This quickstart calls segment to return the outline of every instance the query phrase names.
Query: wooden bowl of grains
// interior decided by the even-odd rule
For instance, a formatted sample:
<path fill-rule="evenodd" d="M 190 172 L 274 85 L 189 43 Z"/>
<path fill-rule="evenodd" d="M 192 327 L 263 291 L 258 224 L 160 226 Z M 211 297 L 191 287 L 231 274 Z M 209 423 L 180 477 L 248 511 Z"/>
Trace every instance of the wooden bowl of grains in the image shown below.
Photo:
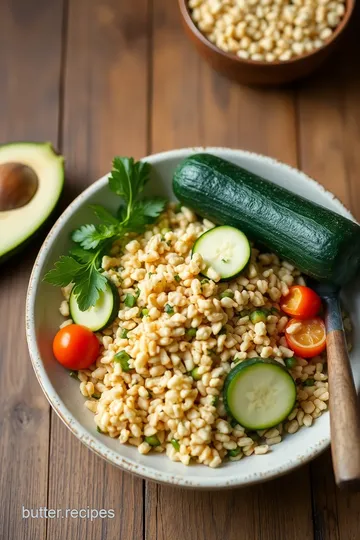
<path fill-rule="evenodd" d="M 356 0 L 178 0 L 186 32 L 200 53 L 216 70 L 241 83 L 259 85 L 277 85 L 287 83 L 306 76 L 312 72 L 323 62 L 338 43 L 338 39 L 345 29 L 353 13 Z"/>

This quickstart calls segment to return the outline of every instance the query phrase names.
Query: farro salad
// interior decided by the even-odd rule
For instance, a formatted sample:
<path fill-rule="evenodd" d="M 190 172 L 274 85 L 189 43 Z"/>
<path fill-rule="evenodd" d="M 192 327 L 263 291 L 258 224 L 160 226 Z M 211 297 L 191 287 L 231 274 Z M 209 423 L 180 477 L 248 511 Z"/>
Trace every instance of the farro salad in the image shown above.
<path fill-rule="evenodd" d="M 284 437 L 312 424 L 327 409 L 329 398 L 325 349 L 326 331 L 321 315 L 321 301 L 294 265 L 256 246 L 239 230 L 230 226 L 217 226 L 185 206 L 159 199 L 138 199 L 150 173 L 147 165 L 116 157 L 108 187 L 124 199 L 116 216 L 101 207 L 93 207 L 101 223 L 81 227 L 71 236 L 77 244 L 68 256 L 62 257 L 44 279 L 61 288 L 64 297 L 59 311 L 65 319 L 54 339 L 54 355 L 79 382 L 79 390 L 86 399 L 85 407 L 92 411 L 97 431 L 137 447 L 140 453 L 158 452 L 184 464 L 200 463 L 217 468 L 224 460 L 237 461 L 245 456 L 265 454 Z"/>

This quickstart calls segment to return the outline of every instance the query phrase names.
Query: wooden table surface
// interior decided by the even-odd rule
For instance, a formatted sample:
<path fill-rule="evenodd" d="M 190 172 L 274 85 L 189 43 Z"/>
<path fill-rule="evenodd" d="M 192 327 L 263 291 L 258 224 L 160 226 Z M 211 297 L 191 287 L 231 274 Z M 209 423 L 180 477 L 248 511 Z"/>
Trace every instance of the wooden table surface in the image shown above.
<path fill-rule="evenodd" d="M 113 155 L 133 155 L 136 159 L 153 152 L 195 145 L 229 146 L 263 153 L 305 170 L 338 196 L 360 220 L 360 11 L 355 12 L 355 21 L 338 51 L 314 77 L 284 89 L 253 89 L 239 86 L 215 74 L 194 52 L 181 29 L 176 0 L 0 0 L 0 143 L 13 140 L 49 140 L 66 156 L 67 176 L 62 208 L 85 187 L 109 170 Z M 102 540 L 106 539 L 187 540 L 358 540 L 360 536 L 360 495 L 348 495 L 335 490 L 329 452 L 293 473 L 272 482 L 240 490 L 215 493 L 185 491 L 142 481 L 107 464 L 75 439 L 50 408 L 36 380 L 28 355 L 24 331 L 25 294 L 31 267 L 43 237 L 0 270 L 0 540 Z M 114 508 L 115 519 L 22 519 L 22 508 Z"/>

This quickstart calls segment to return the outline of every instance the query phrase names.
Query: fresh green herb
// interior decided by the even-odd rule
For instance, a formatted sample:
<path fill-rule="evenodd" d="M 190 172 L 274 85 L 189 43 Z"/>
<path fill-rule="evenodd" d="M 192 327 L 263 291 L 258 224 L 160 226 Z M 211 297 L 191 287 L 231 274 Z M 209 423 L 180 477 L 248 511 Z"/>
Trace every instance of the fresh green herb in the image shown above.
<path fill-rule="evenodd" d="M 177 274 L 176 275 L 175 273 L 174 278 L 177 282 L 180 282 L 181 280 L 180 276 Z"/>
<path fill-rule="evenodd" d="M 264 310 L 260 309 L 259 309 L 251 312 L 250 317 L 250 321 L 254 324 L 258 323 L 259 322 L 266 322 L 267 316 Z"/>
<path fill-rule="evenodd" d="M 224 325 L 219 332 L 218 335 L 226 334 L 227 333 L 226 328 Z"/>
<path fill-rule="evenodd" d="M 78 377 L 78 371 L 70 371 L 69 374 L 70 377 L 75 379 L 78 380 L 79 380 Z"/>
<path fill-rule="evenodd" d="M 178 451 L 180 450 L 180 446 L 179 442 L 175 439 L 173 439 L 175 438 L 171 439 L 171 443 L 175 450 Z"/>
<path fill-rule="evenodd" d="M 171 304 L 166 304 L 164 309 L 165 313 L 170 314 L 168 315 L 174 314 L 174 310 L 173 306 L 169 305 Z"/>
<path fill-rule="evenodd" d="M 141 292 L 140 288 L 137 288 L 135 294 L 135 299 L 137 300 L 139 297 Z"/>
<path fill-rule="evenodd" d="M 226 264 L 227 263 L 229 262 L 229 259 L 226 258 L 222 258 L 221 261 Z"/>
<path fill-rule="evenodd" d="M 155 274 L 152 272 L 148 272 L 148 276 L 149 278 L 153 275 Z"/>
<path fill-rule="evenodd" d="M 293 358 L 286 358 L 285 361 L 286 367 L 289 369 L 293 369 L 297 364 L 296 358 L 292 357 Z"/>
<path fill-rule="evenodd" d="M 104 433 L 100 428 L 98 425 L 96 429 L 98 430 L 96 431 L 102 434 Z"/>
<path fill-rule="evenodd" d="M 127 329 L 123 328 L 122 327 L 120 334 L 120 339 L 127 339 L 128 331 Z"/>
<path fill-rule="evenodd" d="M 94 393 L 92 396 L 93 398 L 99 400 L 101 396 L 102 395 L 98 393 Z"/>
<path fill-rule="evenodd" d="M 138 199 L 149 179 L 151 167 L 148 163 L 135 162 L 133 158 L 115 157 L 113 163 L 112 173 L 109 178 L 109 189 L 123 199 L 116 217 L 100 205 L 92 205 L 91 208 L 101 223 L 97 224 L 85 224 L 73 232 L 72 237 L 73 241 L 79 245 L 71 250 L 69 255 L 61 256 L 55 264 L 54 268 L 45 275 L 44 280 L 58 287 L 64 287 L 70 283 L 74 284 L 74 291 L 80 311 L 85 311 L 96 304 L 99 298 L 100 292 L 105 290 L 108 278 L 102 273 L 101 264 L 102 256 L 107 252 L 115 240 L 119 239 L 129 232 L 141 232 L 160 215 L 165 205 L 165 199 Z"/>
<path fill-rule="evenodd" d="M 270 313 L 275 315 L 279 315 L 280 313 L 280 312 L 277 308 L 273 307 L 270 308 Z"/>
<path fill-rule="evenodd" d="M 209 283 L 209 279 L 208 278 L 204 278 L 200 281 L 201 285 L 207 284 Z"/>
<path fill-rule="evenodd" d="M 201 379 L 201 374 L 199 372 L 199 367 L 195 367 L 190 373 L 193 379 L 197 381 Z"/>
<path fill-rule="evenodd" d="M 159 446 L 161 444 L 157 436 L 156 435 L 152 435 L 152 436 L 145 437 L 145 442 L 147 442 L 150 446 L 155 447 Z"/>
<path fill-rule="evenodd" d="M 241 451 L 241 448 L 238 447 L 232 450 L 229 450 L 227 454 L 229 458 L 230 457 L 235 457 L 239 455 Z"/>
<path fill-rule="evenodd" d="M 149 309 L 145 308 L 144 307 L 141 311 L 141 317 L 145 317 L 149 315 Z"/>
<path fill-rule="evenodd" d="M 234 292 L 230 290 L 227 290 L 223 291 L 220 295 L 221 300 L 223 298 L 234 298 Z"/>
<path fill-rule="evenodd" d="M 197 332 L 197 329 L 195 328 L 190 328 L 186 329 L 186 335 L 190 337 L 195 337 Z"/>
<path fill-rule="evenodd" d="M 136 297 L 133 295 L 129 293 L 127 293 L 125 297 L 124 303 L 125 305 L 126 306 L 130 308 L 134 307 L 136 304 Z"/>
<path fill-rule="evenodd" d="M 315 384 L 315 383 L 314 379 L 309 378 L 303 382 L 303 386 L 314 386 Z"/>
<path fill-rule="evenodd" d="M 128 372 L 130 369 L 129 362 L 130 356 L 124 350 L 119 352 L 114 356 L 114 361 L 118 363 L 120 363 L 121 367 L 124 372 Z"/>

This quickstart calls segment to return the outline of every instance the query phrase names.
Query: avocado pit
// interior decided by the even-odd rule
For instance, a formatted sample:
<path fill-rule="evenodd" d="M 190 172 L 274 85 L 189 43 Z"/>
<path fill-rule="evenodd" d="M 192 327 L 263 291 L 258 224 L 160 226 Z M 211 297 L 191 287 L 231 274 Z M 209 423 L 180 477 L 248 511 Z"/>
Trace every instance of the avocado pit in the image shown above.
<path fill-rule="evenodd" d="M 8 211 L 23 207 L 29 203 L 34 196 L 38 189 L 39 183 L 38 177 L 34 170 L 30 167 L 21 163 L 13 162 L 0 164 L 0 211 Z"/>

